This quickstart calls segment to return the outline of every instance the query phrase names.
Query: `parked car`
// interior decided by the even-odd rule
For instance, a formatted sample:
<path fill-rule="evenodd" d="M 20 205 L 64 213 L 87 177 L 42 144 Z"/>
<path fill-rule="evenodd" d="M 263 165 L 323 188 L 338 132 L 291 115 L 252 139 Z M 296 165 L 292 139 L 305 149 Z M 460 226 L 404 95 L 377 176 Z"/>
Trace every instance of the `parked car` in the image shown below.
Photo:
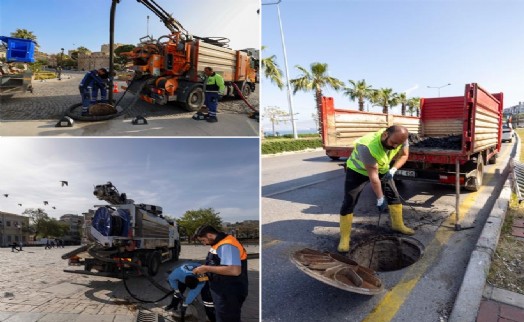
<path fill-rule="evenodd" d="M 508 124 L 504 124 L 502 130 L 502 139 L 501 137 L 502 142 L 509 141 L 507 142 L 512 142 L 512 140 L 514 135 L 514 131 L 511 124 L 510 123 Z"/>

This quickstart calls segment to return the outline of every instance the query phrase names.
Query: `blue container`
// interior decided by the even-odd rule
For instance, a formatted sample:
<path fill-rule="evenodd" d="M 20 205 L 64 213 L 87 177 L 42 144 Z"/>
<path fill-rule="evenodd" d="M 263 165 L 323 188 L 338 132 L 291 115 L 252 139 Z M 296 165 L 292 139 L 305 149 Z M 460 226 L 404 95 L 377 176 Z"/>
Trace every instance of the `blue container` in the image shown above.
<path fill-rule="evenodd" d="M 34 49 L 35 45 L 33 41 L 28 39 L 24 39 L 0 36 L 0 40 L 7 44 L 7 51 L 6 56 L 7 62 L 21 62 L 30 63 L 34 62 Z"/>

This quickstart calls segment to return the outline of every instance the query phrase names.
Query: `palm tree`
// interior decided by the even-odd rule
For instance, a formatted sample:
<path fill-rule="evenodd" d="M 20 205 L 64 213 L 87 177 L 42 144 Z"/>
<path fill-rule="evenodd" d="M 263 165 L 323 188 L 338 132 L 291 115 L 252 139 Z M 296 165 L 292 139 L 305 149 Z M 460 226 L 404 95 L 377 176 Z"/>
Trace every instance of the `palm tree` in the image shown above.
<path fill-rule="evenodd" d="M 26 29 L 21 29 L 19 28 L 15 30 L 17 31 L 11 33 L 11 36 L 15 38 L 29 39 L 33 41 L 34 42 L 36 47 L 40 47 L 39 46 L 36 40 L 37 38 L 37 36 L 32 33 L 34 32 L 29 31 Z"/>
<path fill-rule="evenodd" d="M 401 105 L 401 115 L 406 115 L 406 106 L 408 99 L 406 93 L 400 93 L 397 95 L 398 103 L 402 104 Z"/>
<path fill-rule="evenodd" d="M 358 97 L 359 111 L 364 111 L 364 99 L 369 98 L 372 94 L 373 90 L 371 86 L 366 83 L 365 79 L 361 80 L 362 81 L 357 81 L 349 80 L 349 82 L 354 88 L 344 87 L 344 94 L 350 97 L 351 101 L 355 101 Z"/>
<path fill-rule="evenodd" d="M 344 87 L 344 83 L 336 78 L 331 77 L 327 74 L 328 64 L 316 62 L 310 65 L 310 71 L 300 66 L 294 66 L 303 73 L 297 78 L 289 80 L 293 88 L 293 94 L 300 90 L 305 92 L 314 91 L 317 107 L 317 113 L 319 116 L 319 134 L 322 130 L 322 124 L 321 105 L 323 93 L 322 92 L 322 88 L 326 87 L 330 87 L 336 90 Z"/>
<path fill-rule="evenodd" d="M 278 66 L 278 65 L 275 60 L 276 60 L 276 56 L 272 54 L 272 56 L 264 58 L 261 59 L 261 63 L 264 75 L 267 78 L 273 83 L 280 89 L 282 89 L 284 85 L 282 79 L 282 72 Z M 264 45 L 261 50 L 265 49 Z"/>
<path fill-rule="evenodd" d="M 378 93 L 374 94 L 375 104 L 383 107 L 383 111 L 382 112 L 383 114 L 387 114 L 390 107 L 394 106 L 398 104 L 398 101 L 397 94 L 393 92 L 393 89 L 389 88 L 382 88 L 377 91 Z"/>
<path fill-rule="evenodd" d="M 409 111 L 411 116 L 416 112 L 416 116 L 418 117 L 419 116 L 420 106 L 420 98 L 418 97 L 414 97 L 409 99 L 408 99 L 407 103 L 408 111 Z"/>

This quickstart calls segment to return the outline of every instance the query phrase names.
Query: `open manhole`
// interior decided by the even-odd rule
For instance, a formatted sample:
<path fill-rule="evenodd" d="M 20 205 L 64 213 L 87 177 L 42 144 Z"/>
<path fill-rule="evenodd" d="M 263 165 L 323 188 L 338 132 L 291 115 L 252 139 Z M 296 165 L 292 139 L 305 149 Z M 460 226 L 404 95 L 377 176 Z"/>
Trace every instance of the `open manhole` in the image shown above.
<path fill-rule="evenodd" d="M 393 271 L 402 269 L 411 265 L 418 261 L 423 256 L 424 250 L 424 246 L 416 239 L 409 237 L 390 235 L 381 235 L 365 240 L 351 248 L 350 257 L 361 265 L 376 271 L 381 272 Z"/>

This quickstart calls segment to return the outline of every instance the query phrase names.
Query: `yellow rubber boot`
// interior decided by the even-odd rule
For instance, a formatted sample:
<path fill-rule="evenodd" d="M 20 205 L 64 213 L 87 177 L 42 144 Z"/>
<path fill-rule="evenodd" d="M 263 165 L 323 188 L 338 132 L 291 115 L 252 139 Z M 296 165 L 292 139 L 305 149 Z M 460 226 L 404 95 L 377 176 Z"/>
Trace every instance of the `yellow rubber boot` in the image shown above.
<path fill-rule="evenodd" d="M 337 251 L 342 252 L 349 252 L 350 244 L 350 239 L 351 229 L 353 218 L 353 214 L 348 214 L 345 216 L 340 216 L 340 240 Z"/>
<path fill-rule="evenodd" d="M 390 214 L 392 229 L 406 235 L 414 235 L 415 231 L 412 229 L 404 225 L 402 211 L 402 204 L 393 204 L 395 205 L 390 205 L 388 206 Z"/>

